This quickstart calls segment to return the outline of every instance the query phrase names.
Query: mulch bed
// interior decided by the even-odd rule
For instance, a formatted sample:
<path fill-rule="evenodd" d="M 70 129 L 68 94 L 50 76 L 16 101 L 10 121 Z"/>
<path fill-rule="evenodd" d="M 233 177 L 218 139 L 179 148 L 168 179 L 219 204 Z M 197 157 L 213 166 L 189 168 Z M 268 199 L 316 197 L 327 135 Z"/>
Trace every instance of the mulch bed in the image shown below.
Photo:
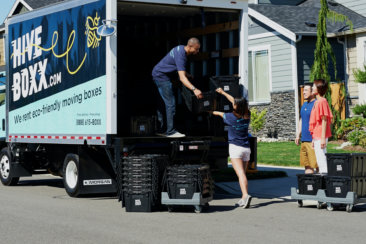
<path fill-rule="evenodd" d="M 352 151 L 366 153 L 366 148 L 360 147 L 362 146 L 356 145 L 358 146 L 347 146 L 343 148 L 343 150 L 347 150 Z M 335 144 L 340 146 L 343 143 L 347 141 L 342 140 L 338 140 L 336 141 L 330 141 L 329 144 Z"/>

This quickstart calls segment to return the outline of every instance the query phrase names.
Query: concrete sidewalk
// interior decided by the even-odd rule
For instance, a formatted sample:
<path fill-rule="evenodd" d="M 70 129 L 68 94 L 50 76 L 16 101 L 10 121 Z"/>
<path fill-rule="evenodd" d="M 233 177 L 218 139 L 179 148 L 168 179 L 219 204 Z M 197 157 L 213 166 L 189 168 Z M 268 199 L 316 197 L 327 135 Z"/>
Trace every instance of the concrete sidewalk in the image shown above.
<path fill-rule="evenodd" d="M 258 165 L 258 171 L 284 171 L 287 173 L 288 177 L 277 178 L 257 180 L 249 180 L 248 190 L 250 195 L 254 197 L 263 198 L 277 198 L 290 199 L 290 187 L 297 187 L 297 178 L 296 174 L 300 174 L 304 173 L 304 169 L 295 167 L 280 167 L 274 166 Z M 241 195 L 241 191 L 238 182 L 222 182 L 218 183 L 215 183 L 218 187 L 235 196 L 240 197 Z"/>

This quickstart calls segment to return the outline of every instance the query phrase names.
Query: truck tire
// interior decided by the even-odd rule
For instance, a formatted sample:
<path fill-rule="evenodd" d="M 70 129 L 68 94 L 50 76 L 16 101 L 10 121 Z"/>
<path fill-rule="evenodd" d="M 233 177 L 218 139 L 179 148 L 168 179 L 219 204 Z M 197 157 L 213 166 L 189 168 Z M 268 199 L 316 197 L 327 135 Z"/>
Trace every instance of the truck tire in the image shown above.
<path fill-rule="evenodd" d="M 12 177 L 13 171 L 12 173 L 11 166 L 11 157 L 8 148 L 3 148 L 0 153 L 0 176 L 2 184 L 6 186 L 12 186 L 17 184 L 19 180 L 19 177 Z"/>
<path fill-rule="evenodd" d="M 79 177 L 79 156 L 75 154 L 67 154 L 64 161 L 63 168 L 63 181 L 65 189 L 67 193 L 70 197 L 75 197 L 79 196 L 80 192 Z"/>

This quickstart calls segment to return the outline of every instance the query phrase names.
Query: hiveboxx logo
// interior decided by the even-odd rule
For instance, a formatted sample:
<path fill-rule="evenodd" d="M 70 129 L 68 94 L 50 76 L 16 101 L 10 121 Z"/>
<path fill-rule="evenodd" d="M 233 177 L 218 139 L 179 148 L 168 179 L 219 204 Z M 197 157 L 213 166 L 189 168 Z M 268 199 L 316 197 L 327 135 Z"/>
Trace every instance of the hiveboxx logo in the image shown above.
<path fill-rule="evenodd" d="M 51 52 L 54 58 L 64 58 L 67 71 L 70 75 L 76 74 L 82 67 L 88 54 L 85 52 L 84 56 L 78 65 L 73 71 L 69 66 L 69 57 L 75 41 L 75 30 L 72 30 L 69 35 L 64 53 L 57 53 L 58 47 L 58 31 L 54 31 L 53 33 L 51 46 L 47 48 L 42 47 L 42 26 L 38 26 L 20 37 L 12 41 L 11 44 L 13 52 L 10 58 L 12 61 L 12 68 L 15 69 L 22 66 L 26 63 L 41 57 L 43 52 Z M 62 72 L 57 72 L 46 76 L 46 71 L 48 62 L 48 58 L 44 58 L 44 59 L 30 65 L 13 74 L 13 83 L 11 89 L 13 93 L 12 101 L 15 102 L 22 98 L 26 98 L 52 87 L 62 83 Z M 94 18 L 88 16 L 85 24 L 86 30 L 84 34 L 87 36 L 87 48 L 98 48 L 101 37 L 95 32 L 98 27 L 100 18 L 97 13 Z"/>

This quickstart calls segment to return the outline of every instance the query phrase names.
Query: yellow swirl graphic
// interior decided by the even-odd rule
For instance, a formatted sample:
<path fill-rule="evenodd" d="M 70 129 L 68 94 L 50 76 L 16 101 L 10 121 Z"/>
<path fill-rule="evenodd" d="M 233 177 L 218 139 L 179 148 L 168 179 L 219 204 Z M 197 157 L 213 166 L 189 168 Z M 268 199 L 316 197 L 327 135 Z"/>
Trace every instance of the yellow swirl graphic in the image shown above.
<path fill-rule="evenodd" d="M 29 46 L 38 48 L 46 52 L 52 51 L 52 54 L 57 58 L 62 58 L 66 55 L 66 67 L 69 74 L 74 75 L 80 70 L 84 63 L 87 55 L 87 53 L 85 53 L 82 61 L 77 68 L 73 71 L 70 70 L 69 65 L 69 54 L 74 44 L 75 38 L 75 29 L 70 34 L 68 39 L 66 51 L 62 54 L 58 54 L 55 52 L 55 48 L 58 42 L 58 31 L 54 31 L 52 38 L 52 45 L 48 48 L 44 48 L 33 43 Z M 94 48 L 98 47 L 101 39 L 101 36 L 98 37 L 96 31 L 98 27 L 100 18 L 97 13 L 94 19 L 88 15 L 86 22 L 86 29 L 85 33 L 88 37 L 87 44 L 88 48 Z M 28 51 L 28 47 L 20 54 L 25 55 Z M 11 60 L 15 54 L 13 53 L 10 58 Z M 90 25 L 91 22 L 92 28 Z"/>

